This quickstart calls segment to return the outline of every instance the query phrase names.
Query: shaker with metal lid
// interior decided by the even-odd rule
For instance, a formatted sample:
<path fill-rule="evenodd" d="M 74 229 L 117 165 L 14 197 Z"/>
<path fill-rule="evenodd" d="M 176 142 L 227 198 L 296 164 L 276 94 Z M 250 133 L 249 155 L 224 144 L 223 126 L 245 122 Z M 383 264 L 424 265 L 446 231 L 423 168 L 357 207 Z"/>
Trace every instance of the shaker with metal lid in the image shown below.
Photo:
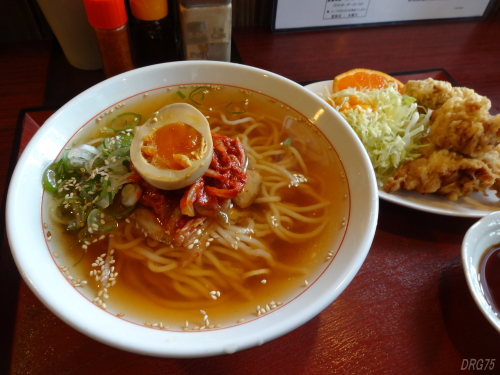
<path fill-rule="evenodd" d="M 207 60 L 230 61 L 231 49 L 232 7 L 231 0 L 180 0 L 180 17 L 183 40 L 184 52 L 186 60 Z"/>

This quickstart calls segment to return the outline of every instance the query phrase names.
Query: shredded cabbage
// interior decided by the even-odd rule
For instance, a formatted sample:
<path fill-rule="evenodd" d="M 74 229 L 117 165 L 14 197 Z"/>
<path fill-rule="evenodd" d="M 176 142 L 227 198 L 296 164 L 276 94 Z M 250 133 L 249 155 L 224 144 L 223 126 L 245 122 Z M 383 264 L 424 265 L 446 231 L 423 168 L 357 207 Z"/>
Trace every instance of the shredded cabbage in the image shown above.
<path fill-rule="evenodd" d="M 369 156 L 375 172 L 378 185 L 382 186 L 385 180 L 394 174 L 405 161 L 414 160 L 420 156 L 419 150 L 421 138 L 427 133 L 429 119 L 432 112 L 429 108 L 425 114 L 420 114 L 414 98 L 399 93 L 393 84 L 385 88 L 359 91 L 351 88 L 332 94 L 325 88 L 325 93 L 319 95 L 335 107 L 351 126 L 362 142 Z"/>

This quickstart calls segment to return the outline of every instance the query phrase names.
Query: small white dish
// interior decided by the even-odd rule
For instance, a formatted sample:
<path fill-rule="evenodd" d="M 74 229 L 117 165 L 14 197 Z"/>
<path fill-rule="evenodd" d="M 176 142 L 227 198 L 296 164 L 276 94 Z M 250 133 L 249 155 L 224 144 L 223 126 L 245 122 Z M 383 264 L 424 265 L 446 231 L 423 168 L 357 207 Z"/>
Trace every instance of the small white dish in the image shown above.
<path fill-rule="evenodd" d="M 81 332 L 103 343 L 125 350 L 146 355 L 162 357 L 202 357 L 231 353 L 265 343 L 291 331 L 314 317 L 335 300 L 349 284 L 363 263 L 370 248 L 375 232 L 378 216 L 378 198 L 374 173 L 367 155 L 355 134 L 341 116 L 322 100 L 296 83 L 272 73 L 243 65 L 205 61 L 191 61 L 155 65 L 131 71 L 109 79 L 87 90 L 66 104 L 47 120 L 27 146 L 17 165 L 10 184 L 6 210 L 7 218 L 7 231 L 11 249 L 20 273 L 29 287 L 48 308 L 65 322 Z M 42 172 L 57 156 L 70 139 L 84 127 L 94 122 L 99 115 L 125 101 L 145 97 L 155 90 L 162 90 L 181 85 L 201 85 L 229 85 L 264 94 L 296 110 L 311 121 L 317 130 L 323 133 L 342 162 L 349 189 L 349 206 L 344 235 L 335 256 L 321 266 L 316 275 L 291 298 L 267 314 L 217 329 L 199 331 L 161 330 L 123 319 L 108 310 L 101 309 L 83 292 L 71 284 L 60 268 L 64 250 L 59 248 L 56 239 L 46 242 L 42 216 Z"/>
<path fill-rule="evenodd" d="M 500 332 L 500 318 L 495 310 L 490 304 L 487 299 L 481 281 L 481 276 L 480 271 L 483 257 L 487 252 L 490 247 L 500 243 L 500 210 L 484 217 L 474 224 L 467 232 L 463 240 L 461 256 L 465 275 L 469 289 L 475 302 L 483 314 L 494 327 Z"/>
<path fill-rule="evenodd" d="M 431 213 L 449 216 L 476 218 L 481 218 L 500 209 L 500 200 L 496 197 L 495 192 L 488 189 L 485 191 L 489 194 L 486 196 L 478 192 L 473 193 L 468 197 L 453 201 L 448 200 L 443 196 L 432 194 L 420 194 L 408 191 L 399 190 L 393 193 L 388 193 L 379 188 L 379 197 L 387 201 L 410 208 Z M 316 94 L 323 94 L 326 90 L 331 91 L 332 84 L 333 80 L 326 80 L 313 83 L 304 87 Z"/>

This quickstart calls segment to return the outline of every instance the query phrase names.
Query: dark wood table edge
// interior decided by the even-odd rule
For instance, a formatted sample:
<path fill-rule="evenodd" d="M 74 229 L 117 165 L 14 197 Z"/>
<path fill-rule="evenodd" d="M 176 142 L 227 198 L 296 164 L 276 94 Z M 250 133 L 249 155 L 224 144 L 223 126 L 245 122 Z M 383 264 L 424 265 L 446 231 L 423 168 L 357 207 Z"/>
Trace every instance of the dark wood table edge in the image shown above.
<path fill-rule="evenodd" d="M 6 230 L 6 205 L 8 193 L 8 189 L 15 167 L 17 163 L 23 129 L 23 124 L 26 114 L 32 112 L 55 111 L 58 107 L 37 107 L 35 108 L 28 108 L 20 110 L 17 120 L 9 162 L 7 177 L 5 183 L 6 187 L 2 198 L 3 208 L 0 217 L 0 237 L 2 241 L 2 247 L 0 253 L 0 295 L 2 299 L 0 314 L 2 321 L 0 325 L 0 374 L 5 374 L 9 373 L 11 361 L 12 345 L 15 328 L 15 321 L 18 299 L 19 288 L 21 277 L 9 248 Z"/>

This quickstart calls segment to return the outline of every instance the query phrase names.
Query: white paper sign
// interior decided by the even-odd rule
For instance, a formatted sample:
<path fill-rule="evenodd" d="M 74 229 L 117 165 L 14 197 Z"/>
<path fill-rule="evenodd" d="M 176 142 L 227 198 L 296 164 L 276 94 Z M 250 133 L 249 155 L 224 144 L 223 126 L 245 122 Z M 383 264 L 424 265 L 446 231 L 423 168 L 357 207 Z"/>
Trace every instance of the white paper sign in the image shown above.
<path fill-rule="evenodd" d="M 275 31 L 291 29 L 343 26 L 362 24 L 442 19 L 480 17 L 484 15 L 490 0 L 277 0 L 276 6 L 274 27 Z"/>

